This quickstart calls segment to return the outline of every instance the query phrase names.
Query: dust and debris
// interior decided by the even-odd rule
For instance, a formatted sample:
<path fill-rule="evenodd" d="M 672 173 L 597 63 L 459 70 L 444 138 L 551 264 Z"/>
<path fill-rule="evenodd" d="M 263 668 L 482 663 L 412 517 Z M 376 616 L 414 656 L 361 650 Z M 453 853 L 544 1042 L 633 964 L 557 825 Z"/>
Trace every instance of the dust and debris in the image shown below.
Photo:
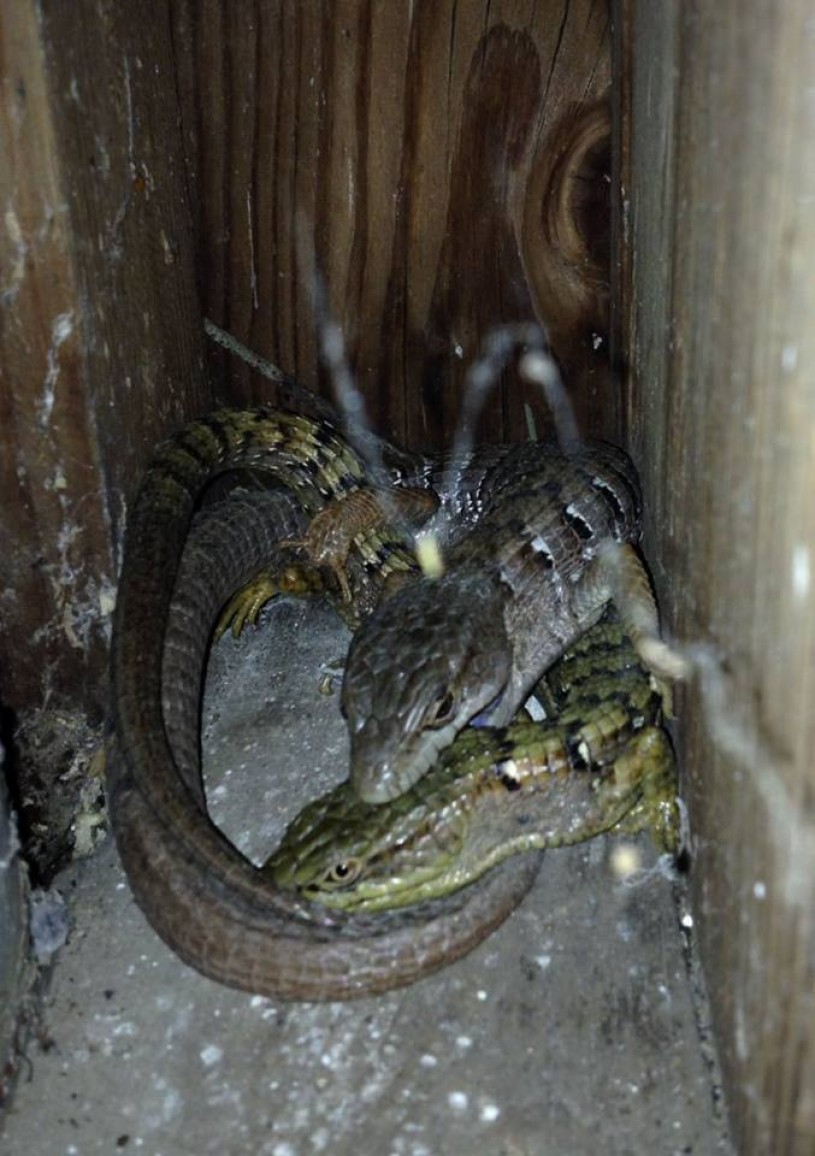
<path fill-rule="evenodd" d="M 87 857 L 95 852 L 108 835 L 108 821 L 102 785 L 91 770 L 90 777 L 81 782 L 77 809 L 72 826 L 74 838 L 74 856 L 78 859 Z"/>
<path fill-rule="evenodd" d="M 43 964 L 49 963 L 56 952 L 65 945 L 70 931 L 70 921 L 64 897 L 58 889 L 47 890 L 35 889 L 30 893 L 29 926 L 33 953 L 38 963 Z"/>
<path fill-rule="evenodd" d="M 99 730 L 91 726 L 83 712 L 70 712 L 45 707 L 28 714 L 19 724 L 15 737 L 25 771 L 25 781 L 18 804 L 21 828 L 24 838 L 26 856 L 40 879 L 48 880 L 76 851 L 81 854 L 97 847 L 105 834 L 104 800 L 100 775 Z"/>
<path fill-rule="evenodd" d="M 51 479 L 46 479 L 44 486 L 46 490 L 52 490 L 56 492 L 64 490 L 68 488 L 68 482 L 62 467 L 58 465 L 55 470 L 54 474 Z"/>
<path fill-rule="evenodd" d="M 204 1047 L 200 1053 L 201 1060 L 205 1067 L 211 1067 L 217 1064 L 220 1064 L 223 1058 L 223 1049 L 219 1046 L 215 1044 L 209 1044 Z"/>
<path fill-rule="evenodd" d="M 71 1143 L 84 1153 L 115 1150 L 116 1137 L 126 1134 L 133 1150 L 302 1156 L 310 1152 L 380 1152 L 390 1156 L 434 1156 L 446 1152 L 537 1152 L 544 1132 L 552 1151 L 622 1150 L 634 1137 L 640 1151 L 663 1151 L 665 1119 L 681 1118 L 675 1147 L 720 1152 L 711 1134 L 709 1080 L 701 1064 L 669 884 L 659 876 L 650 880 L 647 899 L 627 916 L 633 926 L 647 916 L 648 932 L 621 943 L 612 930 L 620 914 L 619 888 L 608 872 L 592 869 L 588 852 L 578 847 L 547 855 L 539 884 L 505 927 L 461 963 L 402 991 L 349 1004 L 296 1005 L 226 990 L 188 969 L 154 936 L 125 885 L 110 843 L 82 870 L 73 908 L 77 929 L 60 955 L 52 989 L 49 1026 L 59 1034 L 60 1052 L 37 1056 L 33 1081 L 18 1089 L 18 1109 L 8 1121 L 11 1151 L 63 1156 Z M 229 793 L 242 830 L 262 799 L 281 821 L 345 770 L 344 729 L 334 700 L 317 695 L 314 674 L 318 659 L 339 649 L 337 628 L 313 606 L 306 611 L 282 606 L 244 646 L 220 645 L 210 669 L 206 711 L 217 705 L 218 718 L 205 742 L 205 764 L 215 757 L 222 772 L 248 762 L 240 791 L 236 772 Z M 641 993 L 646 985 L 670 992 L 671 1015 L 662 1033 L 638 1034 L 626 1015 L 602 1019 L 603 1006 L 625 1006 L 618 991 Z M 639 1096 L 635 1116 L 625 1087 L 649 1082 L 649 1096 Z M 275 693 L 246 695 L 266 681 Z M 259 749 L 244 757 L 241 748 L 251 739 Z M 78 1040 L 84 1049 L 81 1064 L 72 1057 Z M 557 951 L 558 967 L 543 962 Z M 76 1104 L 89 1105 L 77 1121 Z M 292 789 L 287 775 L 305 782 Z M 323 641 L 314 646 L 312 626 Z"/>
<path fill-rule="evenodd" d="M 74 505 L 60 481 L 65 476 L 61 466 L 57 466 L 49 487 L 58 499 L 62 515 L 62 523 L 55 537 L 57 560 L 43 565 L 41 571 L 49 583 L 55 612 L 34 634 L 35 641 L 40 643 L 46 640 L 66 640 L 72 648 L 88 653 L 98 632 L 107 643 L 110 637 L 112 608 L 115 604 L 115 585 L 108 574 L 103 571 L 99 577 L 89 574 L 83 564 L 77 564 L 75 547 L 82 537 L 83 527 Z"/>
<path fill-rule="evenodd" d="M 634 938 L 635 932 L 629 922 L 625 920 L 621 920 L 616 923 L 615 929 L 616 935 L 624 942 L 629 942 Z"/>
<path fill-rule="evenodd" d="M 4 306 L 10 306 L 19 292 L 25 276 L 28 249 L 20 222 L 13 208 L 9 206 L 4 215 L 5 227 L 12 251 L 11 259 L 8 263 L 8 278 L 0 290 L 0 300 Z"/>
<path fill-rule="evenodd" d="M 163 256 L 164 265 L 173 265 L 176 260 L 176 255 L 175 248 L 168 238 L 164 230 L 162 228 L 159 233 L 159 238 Z"/>
<path fill-rule="evenodd" d="M 59 351 L 61 347 L 74 333 L 73 311 L 68 311 L 57 316 L 52 323 L 51 340 L 47 354 L 47 369 L 38 410 L 38 422 L 40 429 L 44 431 L 49 425 L 56 399 L 56 389 L 60 374 Z"/>
<path fill-rule="evenodd" d="M 116 602 L 116 588 L 114 584 L 108 580 L 103 578 L 98 587 L 98 605 L 99 621 L 109 623 L 111 622 Z"/>

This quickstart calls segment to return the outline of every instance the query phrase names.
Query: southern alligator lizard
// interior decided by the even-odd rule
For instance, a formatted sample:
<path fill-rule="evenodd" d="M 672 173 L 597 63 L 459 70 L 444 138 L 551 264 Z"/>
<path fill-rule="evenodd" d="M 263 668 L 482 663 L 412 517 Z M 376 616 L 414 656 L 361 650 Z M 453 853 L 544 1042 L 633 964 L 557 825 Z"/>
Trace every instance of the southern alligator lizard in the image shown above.
<path fill-rule="evenodd" d="M 283 569 L 291 562 L 291 551 L 280 554 L 279 541 L 303 536 L 309 513 L 356 487 L 362 469 L 357 457 L 325 424 L 261 410 L 246 414 L 224 411 L 181 431 L 157 452 L 131 511 L 115 617 L 112 655 L 113 727 L 107 764 L 109 806 L 120 854 L 136 898 L 155 929 L 183 959 L 213 979 L 250 991 L 283 998 L 318 1000 L 351 998 L 405 985 L 470 951 L 513 910 L 535 878 L 539 857 L 533 853 L 494 871 L 476 888 L 431 906 L 374 919 L 331 913 L 282 893 L 249 864 L 208 820 L 197 766 L 198 702 L 204 659 L 214 618 L 232 591 L 276 555 Z M 162 661 L 171 600 L 194 505 L 214 473 L 238 465 L 257 465 L 261 462 L 296 492 L 263 495 L 272 504 L 269 518 L 258 517 L 256 507 L 231 503 L 229 522 L 215 521 L 209 541 L 193 555 L 180 580 L 187 612 L 168 641 L 168 668 L 177 672 L 164 684 L 167 730 L 162 711 Z M 360 551 L 359 563 L 381 573 L 406 562 L 397 544 L 378 539 Z"/>
<path fill-rule="evenodd" d="M 633 465 L 622 451 L 601 443 L 568 454 L 533 443 L 522 447 L 492 470 L 483 489 L 484 510 L 475 528 L 447 551 L 447 573 L 441 579 L 421 578 L 381 604 L 354 636 L 347 661 L 342 700 L 351 735 L 351 779 L 360 798 L 381 803 L 406 791 L 433 765 L 439 752 L 471 721 L 506 726 L 535 683 L 569 643 L 597 621 L 612 596 L 636 647 L 656 674 L 670 679 L 682 672 L 679 658 L 659 638 L 658 618 L 648 579 L 634 545 L 640 534 L 640 493 Z"/>
<path fill-rule="evenodd" d="M 191 741 L 177 763 L 162 718 L 161 668 L 167 618 L 183 545 L 198 496 L 214 473 L 237 466 L 256 466 L 270 470 L 297 495 L 296 501 L 278 494 L 279 507 L 271 523 L 254 518 L 235 521 L 235 534 L 220 528 L 210 551 L 216 561 L 200 571 L 188 641 L 179 648 L 186 677 L 180 692 L 180 715 L 197 723 L 197 700 L 209 630 L 221 603 L 272 554 L 283 538 L 302 538 L 309 516 L 358 488 L 365 473 L 358 458 L 326 423 L 264 411 L 223 411 L 186 428 L 159 450 L 146 476 L 130 516 L 114 626 L 112 662 L 114 732 L 108 770 L 110 808 L 120 852 L 135 893 L 152 924 L 183 958 L 212 978 L 256 992 L 300 999 L 348 998 L 408 983 L 468 951 L 507 915 L 530 885 L 538 861 L 533 854 L 499 867 L 476 886 L 433 905 L 373 919 L 347 918 L 281 893 L 240 855 L 208 821 Z M 371 532 L 359 542 L 360 562 L 379 574 L 411 565 L 408 554 Z M 393 469 L 406 477 L 410 464 L 405 454 Z"/>
<path fill-rule="evenodd" d="M 363 804 L 346 782 L 303 809 L 264 868 L 279 885 L 338 909 L 359 912 L 382 911 L 442 896 L 468 884 L 513 853 L 578 843 L 604 831 L 650 829 L 663 850 L 675 855 L 678 842 L 675 764 L 669 740 L 661 727 L 661 698 L 653 679 L 641 664 L 611 611 L 556 663 L 543 683 L 551 724 L 518 722 L 496 731 L 472 729 L 464 732 L 420 782 L 393 801 L 379 805 Z"/>

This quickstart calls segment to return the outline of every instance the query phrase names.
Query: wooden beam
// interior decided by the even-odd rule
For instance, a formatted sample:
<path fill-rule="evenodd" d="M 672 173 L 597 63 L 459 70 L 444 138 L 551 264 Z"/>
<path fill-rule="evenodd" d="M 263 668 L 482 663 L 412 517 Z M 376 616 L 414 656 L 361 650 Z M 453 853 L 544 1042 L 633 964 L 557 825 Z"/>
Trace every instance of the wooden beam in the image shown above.
<path fill-rule="evenodd" d="M 631 61 L 631 100 L 623 110 L 625 204 L 630 252 L 621 328 L 631 369 L 630 419 L 648 496 L 648 534 L 668 620 L 679 637 L 695 646 L 700 671 L 680 703 L 679 735 L 690 807 L 696 925 L 712 1000 L 736 1142 L 743 1156 L 803 1156 L 815 1150 L 815 624 L 815 412 L 812 368 L 815 363 L 815 149 L 812 96 L 815 79 L 815 21 L 803 0 L 779 6 L 762 1 L 701 6 L 627 0 L 617 11 L 622 27 L 621 58 Z"/>
<path fill-rule="evenodd" d="M 211 404 L 203 373 L 201 321 L 193 272 L 192 234 L 167 9 L 159 3 L 111 6 L 98 0 L 40 4 L 23 1 L 0 10 L 0 192 L 4 216 L 0 253 L 2 272 L 0 351 L 0 481 L 3 496 L 0 535 L 3 611 L 0 621 L 0 698 L 19 717 L 32 709 L 65 707 L 100 717 L 107 695 L 104 672 L 120 542 L 127 501 L 149 453 L 161 433 Z"/>

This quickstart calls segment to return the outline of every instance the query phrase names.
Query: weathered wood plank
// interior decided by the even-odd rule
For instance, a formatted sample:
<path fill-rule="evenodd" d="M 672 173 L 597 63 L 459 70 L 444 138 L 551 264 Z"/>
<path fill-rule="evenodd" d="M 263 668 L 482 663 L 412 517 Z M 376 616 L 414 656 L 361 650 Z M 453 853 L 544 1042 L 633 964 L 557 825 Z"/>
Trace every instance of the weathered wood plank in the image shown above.
<path fill-rule="evenodd" d="M 815 504 L 811 485 L 815 472 L 815 330 L 815 157 L 812 86 L 815 75 L 815 25 L 808 4 L 651 5 L 633 0 L 622 8 L 633 92 L 625 123 L 631 271 L 622 325 L 632 369 L 631 420 L 649 498 L 649 533 L 668 616 L 679 637 L 702 644 L 700 674 L 683 698 L 680 730 L 692 820 L 697 928 L 706 966 L 737 1142 L 744 1155 L 803 1156 L 815 1150 L 815 715 L 812 706 L 815 663 Z"/>
<path fill-rule="evenodd" d="M 310 386 L 329 389 L 318 356 L 310 284 L 297 268 L 297 221 L 314 246 L 335 318 L 342 325 L 352 366 L 379 428 L 417 445 L 447 438 L 457 416 L 464 375 L 486 332 L 497 323 L 540 316 L 550 325 L 587 429 L 611 422 L 605 337 L 607 272 L 607 127 L 597 104 L 610 84 L 608 6 L 597 0 L 491 3 L 481 0 L 350 0 L 234 6 L 186 0 L 174 6 L 182 106 L 197 143 L 199 249 L 206 314 L 236 337 Z M 507 372 L 503 392 L 487 409 L 489 435 L 524 437 L 523 402 L 531 393 Z M 233 399 L 267 396 L 267 387 L 231 361 L 227 369 Z M 559 255 L 564 234 L 573 238 L 571 261 Z M 591 124 L 581 127 L 579 110 L 590 108 Z M 534 399 L 541 427 L 546 425 L 541 403 Z M 213 361 L 222 370 L 224 355 L 214 350 Z"/>
<path fill-rule="evenodd" d="M 104 522 L 104 503 L 92 465 L 96 455 L 81 394 L 81 341 L 66 194 L 57 162 L 57 146 L 43 49 L 35 5 L 14 5 L 0 13 L 0 50 L 2 57 L 0 191 L 4 207 L 2 312 L 0 413 L 2 513 L 0 552 L 4 604 L 1 627 L 0 693 L 7 707 L 32 706 L 61 683 L 77 686 L 89 661 L 99 671 L 105 646 L 99 601 L 112 591 L 113 559 Z"/>
<path fill-rule="evenodd" d="M 0 630 L 0 697 L 16 715 L 38 706 L 63 704 L 99 715 L 106 698 L 104 670 L 120 540 L 126 503 L 152 446 L 167 429 L 211 404 L 204 382 L 200 315 L 193 276 L 192 241 L 166 8 L 158 3 L 120 6 L 86 0 L 72 5 L 23 3 L 3 6 L 0 18 L 1 119 L 0 191 L 4 209 L 0 351 L 0 482 L 3 497 L 0 544 L 4 604 Z"/>

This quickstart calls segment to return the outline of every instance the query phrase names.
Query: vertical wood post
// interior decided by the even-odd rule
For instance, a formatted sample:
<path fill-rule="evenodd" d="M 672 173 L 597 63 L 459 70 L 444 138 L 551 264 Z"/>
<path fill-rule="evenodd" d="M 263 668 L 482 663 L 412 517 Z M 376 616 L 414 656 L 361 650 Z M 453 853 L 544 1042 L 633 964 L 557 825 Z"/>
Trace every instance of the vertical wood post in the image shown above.
<path fill-rule="evenodd" d="M 4 221 L 0 237 L 0 581 L 3 603 L 0 619 L 0 700 L 18 717 L 34 709 L 64 707 L 99 715 L 106 700 L 105 661 L 126 501 L 152 447 L 165 430 L 210 405 L 203 375 L 201 321 L 193 273 L 193 234 L 186 180 L 167 6 L 157 3 L 112 5 L 100 0 L 40 4 L 21 0 L 0 9 L 0 197 Z"/>
<path fill-rule="evenodd" d="M 815 1150 L 815 622 L 815 108 L 815 17 L 806 3 L 653 4 L 628 0 L 617 6 L 618 60 L 628 69 L 622 100 L 621 212 L 628 249 L 620 285 L 622 350 L 631 367 L 630 420 L 646 485 L 650 550 L 669 623 L 681 639 L 696 644 L 700 670 L 679 703 L 679 738 L 690 808 L 696 924 L 712 1000 L 735 1135 L 743 1156 L 805 1156 Z"/>

